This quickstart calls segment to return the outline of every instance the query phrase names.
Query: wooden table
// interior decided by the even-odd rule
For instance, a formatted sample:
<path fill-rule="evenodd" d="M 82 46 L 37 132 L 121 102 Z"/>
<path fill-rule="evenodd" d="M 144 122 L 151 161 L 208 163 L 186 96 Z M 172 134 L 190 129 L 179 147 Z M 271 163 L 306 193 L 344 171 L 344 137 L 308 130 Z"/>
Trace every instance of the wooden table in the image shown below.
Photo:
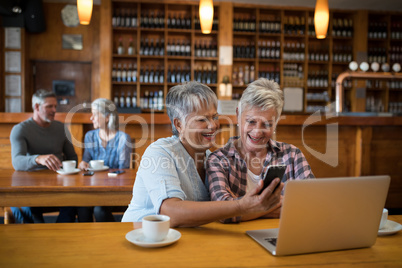
<path fill-rule="evenodd" d="M 0 175 L 0 207 L 17 206 L 15 207 L 28 206 L 125 206 L 129 204 L 132 196 L 132 192 L 135 176 L 135 170 L 126 169 L 126 172 L 115 177 L 108 177 L 107 171 L 97 172 L 92 176 L 84 176 L 82 171 L 77 174 L 69 175 L 62 175 L 50 170 L 44 170 L 27 172 L 10 170 L 1 170 Z"/>
<path fill-rule="evenodd" d="M 125 238 L 127 232 L 140 227 L 140 223 L 74 223 L 7 225 L 0 226 L 0 267 L 269 267 L 290 267 L 294 266 L 301 267 L 402 267 L 402 231 L 392 236 L 379 237 L 373 247 L 367 248 L 281 257 L 275 257 L 246 235 L 245 231 L 252 229 L 277 228 L 279 220 L 275 219 L 266 219 L 234 224 L 211 223 L 197 228 L 176 228 L 183 235 L 176 243 L 164 248 L 142 248 L 128 242 Z M 388 217 L 402 224 L 402 215 Z"/>

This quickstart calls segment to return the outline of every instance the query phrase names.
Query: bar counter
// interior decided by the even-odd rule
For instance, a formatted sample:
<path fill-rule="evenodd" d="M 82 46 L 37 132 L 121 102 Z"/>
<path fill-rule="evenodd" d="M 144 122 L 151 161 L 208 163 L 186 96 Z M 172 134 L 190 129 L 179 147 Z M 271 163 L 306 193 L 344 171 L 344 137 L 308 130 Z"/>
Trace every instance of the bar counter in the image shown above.
<path fill-rule="evenodd" d="M 336 177 L 374 175 L 382 175 L 386 174 L 391 176 L 391 184 L 386 205 L 390 209 L 402 209 L 402 117 L 387 117 L 337 116 L 328 114 L 306 115 L 295 115 L 283 114 L 279 122 L 274 139 L 295 145 L 304 153 L 316 177 Z M 120 130 L 127 132 L 135 143 L 134 153 L 139 160 L 148 145 L 159 138 L 171 136 L 171 125 L 167 114 L 120 114 Z M 32 113 L 0 113 L 0 169 L 7 169 L 12 168 L 11 160 L 10 131 L 14 125 L 31 117 Z M 56 120 L 67 123 L 73 138 L 75 148 L 80 161 L 83 151 L 82 144 L 86 132 L 92 129 L 92 123 L 90 119 L 90 113 L 56 113 Z M 228 141 L 229 137 L 236 135 L 236 116 L 221 115 L 220 120 L 221 126 L 213 150 L 222 146 Z"/>

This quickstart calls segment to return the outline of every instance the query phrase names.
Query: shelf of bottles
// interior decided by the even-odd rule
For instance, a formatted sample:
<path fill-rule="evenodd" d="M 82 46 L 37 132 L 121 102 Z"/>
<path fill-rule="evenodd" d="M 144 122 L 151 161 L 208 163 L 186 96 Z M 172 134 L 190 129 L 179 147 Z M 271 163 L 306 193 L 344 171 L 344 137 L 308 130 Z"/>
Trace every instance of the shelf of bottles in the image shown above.
<path fill-rule="evenodd" d="M 388 25 L 389 23 L 387 15 L 377 14 L 369 14 L 368 35 L 368 49 L 367 53 L 368 59 L 367 59 L 369 64 L 376 62 L 380 64 L 387 63 L 388 61 L 387 53 L 388 47 Z"/>
<path fill-rule="evenodd" d="M 370 65 L 376 61 L 381 67 L 382 71 L 390 71 L 393 64 L 397 63 L 402 64 L 402 20 L 400 14 L 390 14 L 374 13 L 369 13 L 368 38 L 368 62 Z M 397 115 L 402 115 L 402 80 L 396 80 L 384 81 L 373 79 L 368 79 L 365 81 L 366 87 L 366 111 L 375 112 L 388 112 Z"/>
<path fill-rule="evenodd" d="M 258 78 L 263 77 L 275 81 L 281 85 L 281 60 L 282 56 L 281 49 L 282 21 L 281 10 L 262 9 L 258 9 L 258 18 L 257 39 L 257 56 Z"/>
<path fill-rule="evenodd" d="M 308 65 L 307 77 L 306 112 L 314 112 L 318 110 L 325 110 L 330 102 L 331 98 L 330 75 L 329 76 L 330 66 L 330 52 L 331 50 L 329 38 L 321 39 L 316 39 L 314 24 L 314 13 L 309 11 L 307 20 L 308 24 L 307 27 L 308 42 L 306 58 Z"/>
<path fill-rule="evenodd" d="M 390 39 L 389 58 L 389 62 L 391 66 L 395 63 L 402 63 L 402 20 L 400 15 L 392 15 L 390 21 L 391 21 L 390 30 Z"/>
<path fill-rule="evenodd" d="M 332 12 L 331 17 L 328 35 L 332 40 L 332 46 L 330 49 L 331 72 L 330 79 L 330 99 L 333 103 L 335 101 L 336 93 L 335 95 L 336 80 L 339 74 L 347 70 L 350 62 L 354 60 L 353 57 L 354 28 L 353 11 L 349 12 L 346 11 L 342 12 Z M 344 106 L 347 111 L 351 111 L 352 101 L 353 98 L 351 90 L 353 85 L 351 79 L 345 79 L 343 83 L 343 87 L 345 90 L 345 97 L 346 95 Z"/>
<path fill-rule="evenodd" d="M 164 112 L 164 101 L 167 91 L 173 86 L 186 81 L 195 80 L 205 83 L 215 90 L 217 86 L 218 66 L 218 18 L 214 18 L 212 34 L 205 36 L 201 32 L 198 14 L 198 6 L 190 4 L 147 3 L 143 2 L 139 3 L 126 1 L 112 1 L 112 10 L 113 51 L 112 60 L 112 96 L 118 107 L 131 108 L 141 108 L 141 112 Z M 216 6 L 214 14 L 219 14 Z"/>
<path fill-rule="evenodd" d="M 256 63 L 256 58 L 258 53 L 256 47 L 256 37 L 257 29 L 256 8 L 241 8 L 235 7 L 233 15 L 233 62 L 232 77 L 231 81 L 233 86 L 233 90 L 232 99 L 239 99 L 247 84 L 253 81 L 257 78 Z"/>
<path fill-rule="evenodd" d="M 389 60 L 390 66 L 396 63 L 402 64 L 402 20 L 400 15 L 391 15 L 390 22 L 391 20 L 390 31 L 390 37 Z M 387 110 L 389 112 L 401 116 L 402 114 L 402 80 L 392 80 L 388 81 L 386 86 L 389 91 L 389 100 Z"/>

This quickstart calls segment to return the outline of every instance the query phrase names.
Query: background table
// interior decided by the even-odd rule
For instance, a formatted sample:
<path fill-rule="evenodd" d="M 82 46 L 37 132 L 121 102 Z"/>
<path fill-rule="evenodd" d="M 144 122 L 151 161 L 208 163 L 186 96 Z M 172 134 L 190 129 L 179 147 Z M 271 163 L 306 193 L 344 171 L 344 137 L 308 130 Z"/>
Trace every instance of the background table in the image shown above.
<path fill-rule="evenodd" d="M 127 206 L 131 199 L 133 186 L 135 178 L 135 170 L 127 169 L 125 173 L 112 177 L 107 176 L 108 171 L 97 172 L 92 176 L 84 176 L 82 171 L 76 174 L 68 175 L 62 175 L 50 170 L 44 170 L 28 172 L 9 170 L 1 170 L 0 175 L 0 207 L 13 206 L 19 207 L 24 206 Z"/>
<path fill-rule="evenodd" d="M 7 225 L 0 226 L 0 267 L 269 267 L 350 267 L 402 267 L 402 231 L 392 236 L 379 237 L 373 247 L 367 248 L 300 255 L 280 257 L 274 257 L 246 234 L 246 230 L 270 228 L 277 228 L 279 220 L 275 219 L 266 219 L 234 224 L 211 223 L 197 228 L 175 228 L 183 234 L 179 241 L 167 247 L 161 248 L 142 248 L 128 242 L 125 238 L 126 233 L 134 228 L 139 228 L 141 224 L 125 223 L 74 223 Z M 402 223 L 402 215 L 388 217 L 392 220 Z"/>

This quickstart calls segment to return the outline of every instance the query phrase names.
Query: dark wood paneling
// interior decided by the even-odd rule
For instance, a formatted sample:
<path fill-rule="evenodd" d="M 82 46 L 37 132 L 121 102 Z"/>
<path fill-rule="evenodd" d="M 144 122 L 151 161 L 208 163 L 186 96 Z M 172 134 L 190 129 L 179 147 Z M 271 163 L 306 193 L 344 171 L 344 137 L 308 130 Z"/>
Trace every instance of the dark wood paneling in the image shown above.
<path fill-rule="evenodd" d="M 26 75 L 28 81 L 33 75 L 32 67 L 30 63 L 38 60 L 43 61 L 58 61 L 81 62 L 91 63 L 92 72 L 89 77 L 91 86 L 85 90 L 89 92 L 92 100 L 100 97 L 99 88 L 100 81 L 99 68 L 99 32 L 100 10 L 99 5 L 94 5 L 90 24 L 86 26 L 80 25 L 76 27 L 66 27 L 62 22 L 61 15 L 61 11 L 67 3 L 43 3 L 46 22 L 46 31 L 38 34 L 26 34 L 26 48 L 27 52 L 26 59 L 30 60 Z M 83 43 L 83 50 L 62 49 L 62 34 L 78 34 L 82 35 Z M 31 104 L 31 97 L 34 91 L 34 83 L 32 78 L 25 89 L 25 107 L 27 112 L 32 111 Z"/>
<path fill-rule="evenodd" d="M 36 72 L 34 79 L 34 91 L 41 89 L 52 90 L 53 81 L 57 80 L 74 81 L 75 85 L 75 96 L 61 96 L 57 99 L 66 99 L 70 102 L 65 105 L 58 105 L 57 110 L 59 112 L 68 112 L 75 106 L 84 102 L 91 102 L 91 63 L 71 62 L 38 61 L 36 61 L 32 64 L 35 66 Z"/>

